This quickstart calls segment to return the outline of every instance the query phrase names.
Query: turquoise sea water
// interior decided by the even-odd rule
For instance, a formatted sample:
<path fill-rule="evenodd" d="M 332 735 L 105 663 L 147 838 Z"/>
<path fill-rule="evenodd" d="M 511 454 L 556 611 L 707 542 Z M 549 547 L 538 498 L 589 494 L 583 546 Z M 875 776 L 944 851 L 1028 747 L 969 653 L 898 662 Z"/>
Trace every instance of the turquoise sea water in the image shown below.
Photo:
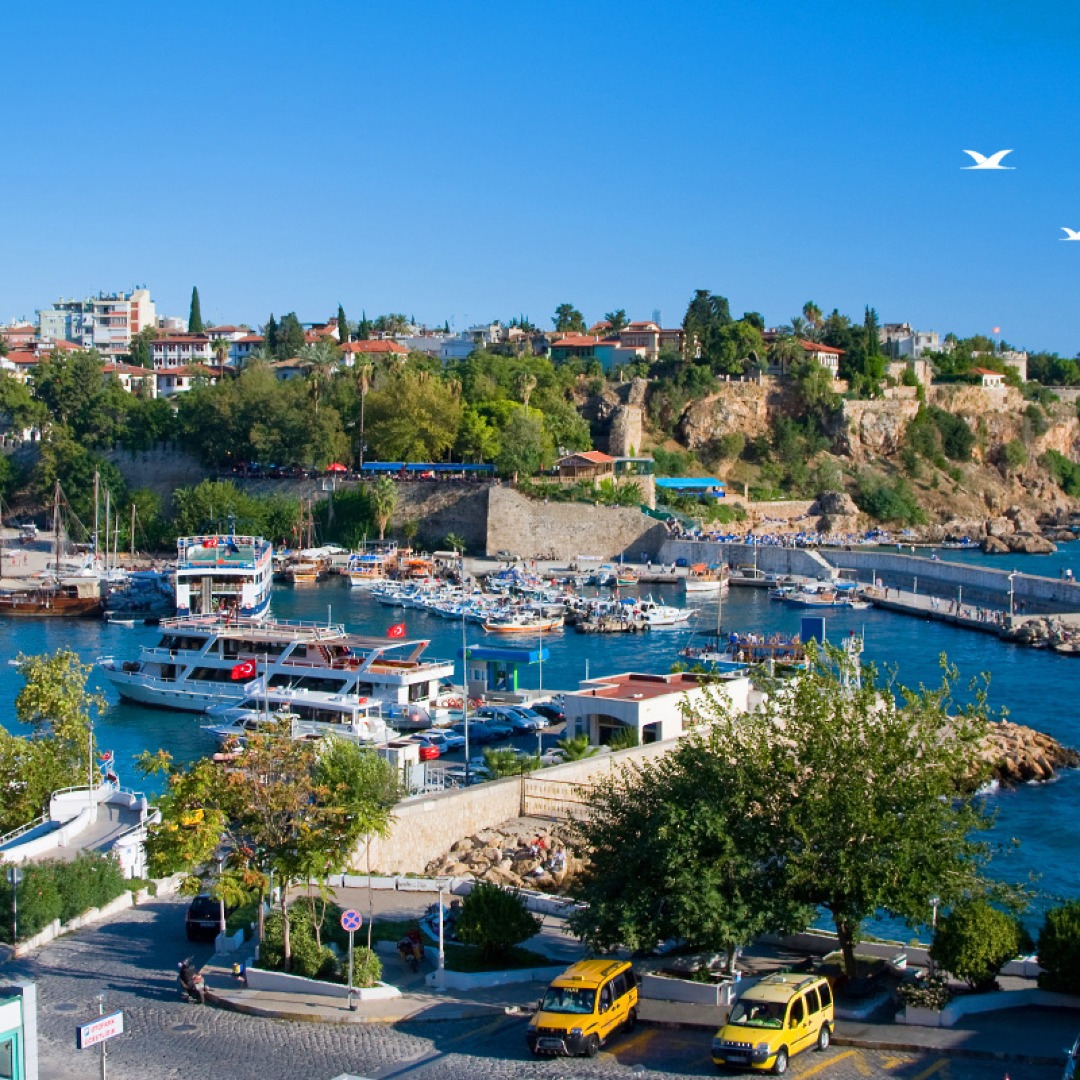
<path fill-rule="evenodd" d="M 865 657 L 881 669 L 895 669 L 899 681 L 910 686 L 940 682 L 939 655 L 945 652 L 965 680 L 990 672 L 990 706 L 1069 745 L 1080 746 L 1080 718 L 1073 695 L 1080 689 L 1080 659 L 1003 643 L 994 637 L 915 618 L 872 610 L 827 615 L 827 636 L 836 642 L 851 629 L 865 633 Z M 1003 845 L 1015 837 L 1021 844 L 995 860 L 995 873 L 1015 881 L 1037 875 L 1040 897 L 1032 916 L 1059 897 L 1080 895 L 1080 860 L 1075 836 L 1080 825 L 1080 772 L 1066 772 L 1056 783 L 1024 786 L 989 796 L 998 816 L 992 836 Z M 88 663 L 105 654 L 133 660 L 142 642 L 156 640 L 156 627 L 126 628 L 82 620 L 7 620 L 0 623 L 0 717 L 9 729 L 17 729 L 12 706 L 23 681 L 9 661 L 17 655 L 71 647 Z M 543 666 L 543 686 L 553 689 L 573 689 L 582 678 L 624 671 L 667 671 L 692 630 L 661 630 L 645 635 L 583 635 L 566 630 L 543 636 L 551 657 Z M 430 656 L 453 659 L 462 642 L 461 625 L 419 611 L 382 607 L 364 593 L 337 581 L 305 589 L 276 588 L 271 610 L 279 618 L 329 619 L 380 636 L 391 623 L 405 620 L 409 637 L 431 638 Z M 95 673 L 91 682 L 105 693 L 111 703 L 97 725 L 101 745 L 115 751 L 125 785 L 140 786 L 130 762 L 141 750 L 163 748 L 184 761 L 210 751 L 214 741 L 199 729 L 203 718 L 120 703 L 111 687 Z M 733 589 L 723 605 L 724 630 L 798 631 L 800 611 L 769 601 L 763 590 Z M 1056 576 L 1073 561 L 1070 544 L 1054 556 L 1006 556 L 993 562 L 975 552 L 941 552 L 942 558 Z M 716 626 L 716 601 L 699 605 L 698 627 L 707 630 Z M 652 588 L 653 595 L 684 604 L 680 588 Z M 492 641 L 479 626 L 467 626 L 468 642 Z M 522 682 L 539 686 L 539 670 L 532 668 Z"/>

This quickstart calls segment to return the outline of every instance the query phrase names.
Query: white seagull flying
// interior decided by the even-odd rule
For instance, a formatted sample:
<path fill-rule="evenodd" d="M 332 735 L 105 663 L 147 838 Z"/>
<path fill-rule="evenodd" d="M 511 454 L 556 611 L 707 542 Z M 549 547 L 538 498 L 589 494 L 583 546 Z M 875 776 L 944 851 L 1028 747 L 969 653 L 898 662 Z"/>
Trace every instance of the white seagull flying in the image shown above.
<path fill-rule="evenodd" d="M 1074 230 L 1067 227 L 1061 227 L 1067 233 L 1066 237 L 1058 238 L 1064 241 L 1080 241 L 1080 230 Z"/>
<path fill-rule="evenodd" d="M 962 168 L 969 170 L 1010 170 L 1016 167 L 1006 166 L 1001 164 L 1002 159 L 1013 150 L 1006 149 L 999 151 L 988 157 L 973 150 L 964 150 L 963 152 L 969 155 L 976 164 Z"/>

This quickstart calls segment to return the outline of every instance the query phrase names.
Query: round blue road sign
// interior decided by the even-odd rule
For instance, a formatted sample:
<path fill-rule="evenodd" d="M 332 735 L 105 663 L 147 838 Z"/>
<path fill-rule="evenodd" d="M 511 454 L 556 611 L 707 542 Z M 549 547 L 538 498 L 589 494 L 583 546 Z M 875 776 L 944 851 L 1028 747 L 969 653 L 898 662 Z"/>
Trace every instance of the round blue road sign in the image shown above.
<path fill-rule="evenodd" d="M 348 909 L 342 912 L 340 920 L 342 928 L 349 933 L 360 929 L 362 924 L 362 917 L 360 913 L 354 909 Z"/>

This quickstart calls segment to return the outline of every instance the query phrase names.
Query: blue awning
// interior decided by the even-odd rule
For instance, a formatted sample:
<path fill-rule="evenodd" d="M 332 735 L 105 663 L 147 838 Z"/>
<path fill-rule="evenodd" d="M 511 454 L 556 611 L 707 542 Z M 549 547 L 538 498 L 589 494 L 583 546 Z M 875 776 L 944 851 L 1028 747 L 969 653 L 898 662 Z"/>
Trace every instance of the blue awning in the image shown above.
<path fill-rule="evenodd" d="M 547 648 L 541 649 L 531 649 L 489 646 L 470 645 L 465 649 L 458 648 L 456 655 L 460 658 L 465 651 L 469 660 L 495 661 L 505 663 L 528 664 L 534 664 L 549 658 L 549 652 Z"/>
<path fill-rule="evenodd" d="M 710 477 L 657 477 L 654 484 L 658 487 L 671 490 L 705 491 L 725 488 L 725 483 Z"/>

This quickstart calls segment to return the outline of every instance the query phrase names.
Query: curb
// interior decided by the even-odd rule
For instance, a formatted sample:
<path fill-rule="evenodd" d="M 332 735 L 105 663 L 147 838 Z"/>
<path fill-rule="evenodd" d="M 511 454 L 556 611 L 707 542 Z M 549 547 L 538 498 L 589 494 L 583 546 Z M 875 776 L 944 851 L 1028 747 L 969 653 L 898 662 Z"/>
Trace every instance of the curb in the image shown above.
<path fill-rule="evenodd" d="M 851 1036 L 833 1034 L 832 1045 L 847 1046 L 864 1049 L 912 1053 L 933 1053 L 941 1056 L 1022 1063 L 1034 1065 L 1061 1067 L 1062 1055 L 1048 1056 L 1009 1051 L 983 1050 L 976 1048 L 949 1046 L 927 1046 L 888 1040 L 868 1039 Z"/>
<path fill-rule="evenodd" d="M 295 1012 L 285 1009 L 273 1009 L 234 1000 L 207 990 L 206 1003 L 223 1010 L 257 1017 L 308 1023 L 352 1025 L 445 1023 L 487 1018 L 493 1014 L 506 1013 L 506 1006 L 462 1006 L 454 1014 L 429 1017 L 413 1015 L 389 1016 L 344 1016 L 340 1018 L 320 1015 L 310 1012 Z"/>

